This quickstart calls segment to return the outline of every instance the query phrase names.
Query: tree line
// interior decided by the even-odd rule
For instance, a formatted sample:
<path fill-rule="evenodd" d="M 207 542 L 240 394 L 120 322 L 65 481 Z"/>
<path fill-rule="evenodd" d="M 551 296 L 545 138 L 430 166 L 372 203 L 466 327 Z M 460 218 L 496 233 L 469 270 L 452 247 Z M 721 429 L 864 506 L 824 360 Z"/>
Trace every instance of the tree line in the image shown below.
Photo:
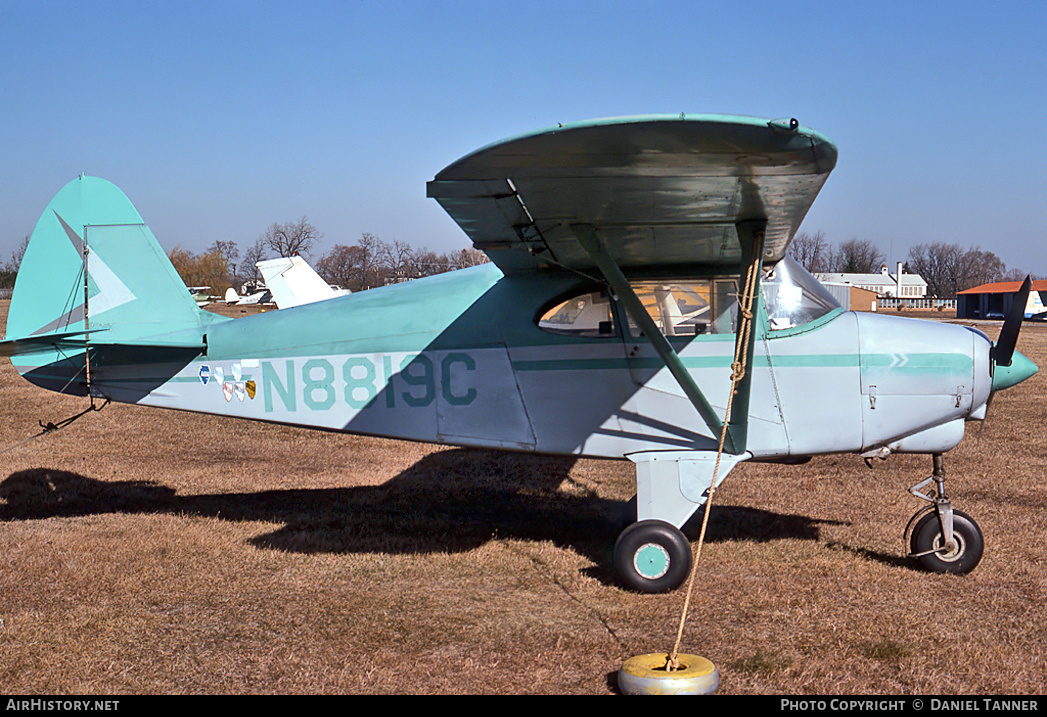
<path fill-rule="evenodd" d="M 1008 269 L 1003 261 L 991 251 L 944 242 L 932 242 L 912 245 L 903 266 L 903 272 L 920 275 L 927 283 L 927 296 L 952 298 L 960 291 L 987 283 L 1023 280 L 1027 274 L 1019 269 Z M 885 254 L 869 240 L 859 239 L 847 240 L 835 247 L 828 242 L 823 231 L 813 233 L 799 232 L 789 246 L 788 254 L 812 273 L 879 273 L 887 261 Z"/>
<path fill-rule="evenodd" d="M 486 254 L 472 248 L 443 253 L 438 253 L 425 248 L 419 249 L 399 241 L 387 242 L 367 232 L 353 244 L 337 244 L 315 261 L 309 259 L 324 236 L 303 216 L 298 222 L 273 223 L 241 256 L 239 247 L 233 242 L 219 240 L 198 254 L 176 246 L 169 254 L 172 263 L 187 286 L 209 286 L 216 294 L 231 286 L 239 290 L 241 285 L 261 279 L 255 264 L 266 259 L 299 255 L 305 257 L 324 280 L 354 292 L 476 265 L 487 262 Z"/>
<path fill-rule="evenodd" d="M 484 253 L 472 248 L 440 253 L 424 248 L 419 249 L 400 241 L 385 241 L 369 233 L 365 233 L 353 244 L 336 244 L 311 265 L 326 281 L 354 292 L 476 265 L 489 261 Z M 323 236 L 304 216 L 298 221 L 272 225 L 242 253 L 234 242 L 218 240 L 199 254 L 179 247 L 168 252 L 172 263 L 187 286 L 208 286 L 217 294 L 230 286 L 239 289 L 243 284 L 261 279 L 255 263 L 271 258 L 302 255 L 308 258 L 316 249 Z M 911 246 L 903 270 L 920 276 L 928 283 L 927 296 L 952 297 L 958 292 L 986 283 L 1023 280 L 1026 274 L 1018 268 L 1010 269 L 991 251 L 944 242 L 930 242 Z M 820 232 L 798 232 L 789 247 L 788 254 L 812 273 L 879 273 L 887 257 L 872 241 L 854 238 L 834 246 Z M 5 265 L 0 266 L 0 288 L 12 287 L 30 236 L 24 236 Z"/>
<path fill-rule="evenodd" d="M 20 265 L 22 258 L 30 240 L 30 236 L 26 235 L 19 243 L 6 264 L 0 266 L 0 289 L 8 289 L 13 288 L 18 269 Z"/>
<path fill-rule="evenodd" d="M 311 265 L 327 282 L 355 292 L 376 287 L 477 265 L 489 261 L 484 253 L 472 248 L 440 253 L 424 248 L 419 249 L 400 241 L 387 242 L 369 233 L 364 233 L 359 241 L 351 244 L 336 244 Z M 200 253 L 177 246 L 167 254 L 186 286 L 210 287 L 213 293 L 222 293 L 228 286 L 240 290 L 243 284 L 261 279 L 256 264 L 266 259 L 301 255 L 308 260 L 324 236 L 303 216 L 299 221 L 273 224 L 241 253 L 240 247 L 231 241 L 217 240 Z M 22 239 L 6 264 L 0 265 L 0 288 L 11 288 L 30 238 L 28 234 Z"/>

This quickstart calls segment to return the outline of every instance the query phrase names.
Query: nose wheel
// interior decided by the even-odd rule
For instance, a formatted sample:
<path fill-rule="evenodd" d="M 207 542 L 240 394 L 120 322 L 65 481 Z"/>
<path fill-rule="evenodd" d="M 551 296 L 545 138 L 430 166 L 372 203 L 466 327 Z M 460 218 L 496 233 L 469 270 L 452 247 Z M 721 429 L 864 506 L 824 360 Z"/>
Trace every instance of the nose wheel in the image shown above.
<path fill-rule="evenodd" d="M 939 573 L 967 574 L 979 564 L 984 548 L 984 540 L 981 530 L 973 518 L 961 511 L 954 509 L 944 490 L 944 468 L 941 454 L 934 454 L 934 474 L 910 489 L 910 493 L 933 504 L 917 512 L 909 522 L 906 531 L 909 552 L 908 557 L 913 558 L 924 570 Z M 936 484 L 930 493 L 922 492 L 932 481 Z"/>
<path fill-rule="evenodd" d="M 920 566 L 931 572 L 962 574 L 968 573 L 976 567 L 982 557 L 984 542 L 980 528 L 970 516 L 958 510 L 952 511 L 952 540 L 946 540 L 943 536 L 940 517 L 933 508 L 922 513 L 912 530 L 910 538 L 910 556 L 916 559 Z"/>

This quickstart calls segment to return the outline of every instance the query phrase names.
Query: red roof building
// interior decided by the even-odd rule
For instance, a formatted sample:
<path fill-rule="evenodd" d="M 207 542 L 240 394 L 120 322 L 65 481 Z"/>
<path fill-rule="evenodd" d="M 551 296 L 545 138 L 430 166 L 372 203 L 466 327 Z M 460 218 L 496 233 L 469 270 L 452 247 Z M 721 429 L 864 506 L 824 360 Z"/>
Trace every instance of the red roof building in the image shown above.
<path fill-rule="evenodd" d="M 1001 319 L 1005 317 L 1022 285 L 1021 281 L 987 283 L 957 293 L 957 318 Z M 1047 292 L 1047 280 L 1032 281 L 1032 291 L 1039 292 Z"/>

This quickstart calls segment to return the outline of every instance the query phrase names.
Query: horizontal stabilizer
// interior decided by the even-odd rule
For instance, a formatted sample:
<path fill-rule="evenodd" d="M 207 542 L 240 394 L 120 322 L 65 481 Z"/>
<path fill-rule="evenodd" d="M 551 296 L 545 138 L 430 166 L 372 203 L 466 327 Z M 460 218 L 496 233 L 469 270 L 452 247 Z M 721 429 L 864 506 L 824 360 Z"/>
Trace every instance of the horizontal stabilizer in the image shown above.
<path fill-rule="evenodd" d="M 40 351 L 49 351 L 59 348 L 69 346 L 83 348 L 88 335 L 104 332 L 109 329 L 95 329 L 87 331 L 68 331 L 37 335 L 14 339 L 0 341 L 0 356 L 8 357 Z"/>
<path fill-rule="evenodd" d="M 203 338 L 186 340 L 170 339 L 161 337 L 156 339 L 144 339 L 133 341 L 107 341 L 105 335 L 110 329 L 102 328 L 83 331 L 68 331 L 37 335 L 22 338 L 0 340 L 0 356 L 9 357 L 39 352 L 48 352 L 60 349 L 73 352 L 82 351 L 88 346 L 93 350 L 147 350 L 183 352 L 187 351 L 199 354 L 206 354 L 207 345 Z"/>

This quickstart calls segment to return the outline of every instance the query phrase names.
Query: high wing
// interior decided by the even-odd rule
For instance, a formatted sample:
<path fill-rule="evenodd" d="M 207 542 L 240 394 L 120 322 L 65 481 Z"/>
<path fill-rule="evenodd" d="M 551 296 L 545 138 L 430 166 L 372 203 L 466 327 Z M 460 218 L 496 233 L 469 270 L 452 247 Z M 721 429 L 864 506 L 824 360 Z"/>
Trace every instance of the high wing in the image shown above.
<path fill-rule="evenodd" d="M 553 128 L 500 142 L 474 152 L 441 171 L 428 186 L 429 193 L 506 275 L 552 265 L 585 272 L 595 269 L 619 297 L 630 319 L 636 323 L 714 435 L 724 430 L 720 418 L 670 342 L 665 338 L 625 276 L 632 271 L 686 271 L 710 267 L 738 271 L 748 265 L 758 287 L 759 265 L 779 262 L 837 159 L 836 147 L 826 138 L 792 120 L 768 120 L 712 115 L 690 116 L 683 114 L 592 121 Z M 725 436 L 728 453 L 744 451 L 750 369 L 732 401 L 733 427 Z M 739 331 L 739 353 L 752 362 L 752 334 Z"/>
<path fill-rule="evenodd" d="M 743 258 L 735 227 L 745 221 L 767 222 L 763 261 L 770 264 L 780 260 L 835 163 L 838 151 L 829 139 L 790 120 L 767 120 L 727 116 L 685 114 L 599 120 L 560 126 L 491 144 L 446 167 L 427 186 L 428 197 L 435 198 L 481 250 L 506 273 L 533 269 L 547 263 L 583 271 L 595 264 L 570 227 L 584 224 L 598 232 L 613 260 L 623 271 L 681 265 L 738 265 Z"/>

